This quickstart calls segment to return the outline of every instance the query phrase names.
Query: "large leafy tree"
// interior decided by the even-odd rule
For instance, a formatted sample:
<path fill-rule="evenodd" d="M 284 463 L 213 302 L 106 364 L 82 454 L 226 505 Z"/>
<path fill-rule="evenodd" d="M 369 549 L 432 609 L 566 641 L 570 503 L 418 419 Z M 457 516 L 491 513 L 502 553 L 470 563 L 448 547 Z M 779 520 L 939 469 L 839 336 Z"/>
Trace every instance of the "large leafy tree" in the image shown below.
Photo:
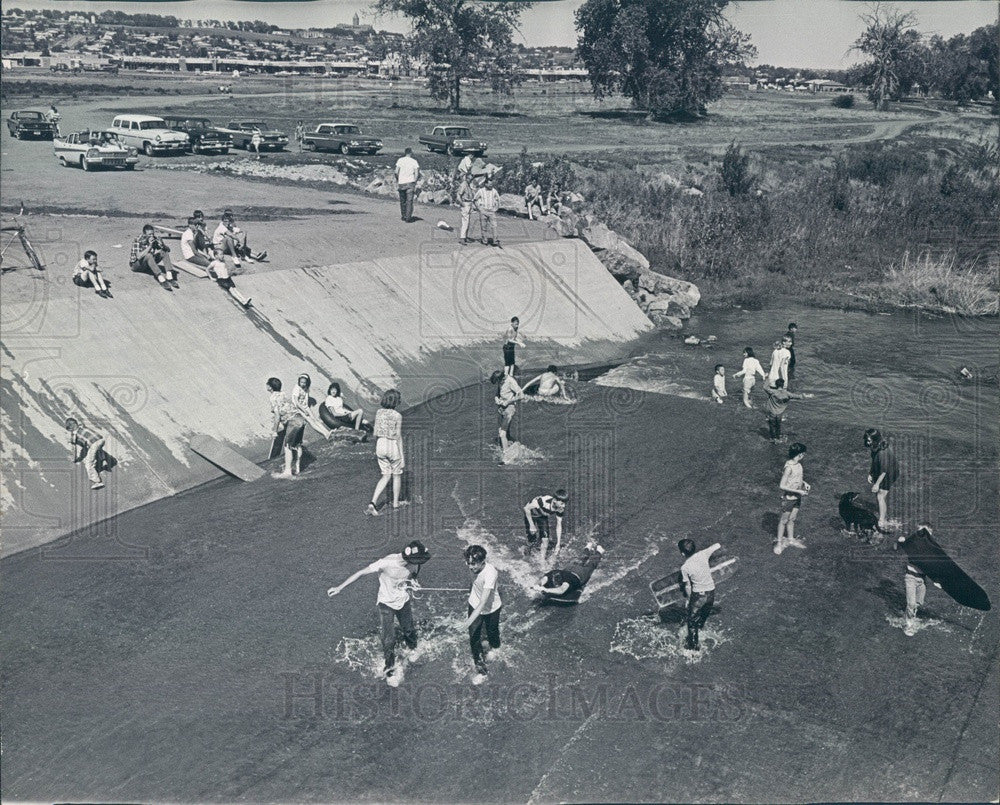
<path fill-rule="evenodd" d="M 866 28 L 854 44 L 855 49 L 869 56 L 871 60 L 865 65 L 863 74 L 869 83 L 868 99 L 880 110 L 888 109 L 889 100 L 897 100 L 909 91 L 914 77 L 920 73 L 917 63 L 923 50 L 920 33 L 913 27 L 916 18 L 911 12 L 904 13 L 894 8 L 884 8 L 876 5 L 873 10 L 860 16 Z"/>
<path fill-rule="evenodd" d="M 519 2 L 482 3 L 471 0 L 376 0 L 374 7 L 377 14 L 402 15 L 410 20 L 413 28 L 413 51 L 424 56 L 429 62 L 430 93 L 439 100 L 447 101 L 451 111 L 458 111 L 461 105 L 462 80 L 482 74 L 504 76 L 496 89 L 507 90 L 518 77 L 510 62 L 513 37 L 521 12 L 531 4 Z"/>
<path fill-rule="evenodd" d="M 738 32 L 722 15 L 729 0 L 587 0 L 576 12 L 576 26 L 579 33 L 578 52 L 588 71 L 594 92 L 599 97 L 618 91 L 630 98 L 636 108 L 647 110 L 653 119 L 703 115 L 708 103 L 719 98 L 723 90 L 721 78 L 725 68 L 741 65 L 757 54 L 747 35 Z"/>

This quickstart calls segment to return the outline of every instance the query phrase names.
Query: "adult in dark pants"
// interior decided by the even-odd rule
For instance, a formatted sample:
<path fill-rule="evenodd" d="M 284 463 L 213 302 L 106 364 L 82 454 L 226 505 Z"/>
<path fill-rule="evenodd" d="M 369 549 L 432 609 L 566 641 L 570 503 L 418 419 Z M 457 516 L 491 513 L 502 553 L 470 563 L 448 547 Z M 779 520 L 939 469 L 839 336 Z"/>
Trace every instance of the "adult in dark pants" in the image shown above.
<path fill-rule="evenodd" d="M 871 463 L 868 478 L 868 482 L 872 484 L 872 493 L 876 495 L 879 512 L 878 530 L 887 531 L 887 499 L 889 491 L 898 480 L 899 475 L 898 462 L 894 452 L 890 447 L 888 438 L 883 436 L 878 429 L 870 428 L 864 432 L 864 444 L 871 452 Z"/>
<path fill-rule="evenodd" d="M 413 218 L 413 207 L 416 185 L 420 175 L 419 163 L 412 156 L 412 148 L 406 146 L 403 157 L 396 161 L 394 171 L 396 179 L 400 202 L 401 219 L 405 222 L 411 222 Z"/>
<path fill-rule="evenodd" d="M 473 681 L 477 684 L 481 684 L 487 674 L 486 653 L 483 643 L 484 635 L 490 649 L 495 649 L 501 646 L 500 629 L 500 613 L 502 605 L 497 587 L 498 577 L 497 569 L 486 561 L 487 552 L 482 546 L 474 544 L 467 547 L 464 552 L 464 558 L 474 578 L 468 600 L 468 616 L 465 624 L 468 629 L 472 657 L 477 674 Z"/>
<path fill-rule="evenodd" d="M 328 590 L 328 596 L 333 597 L 363 575 L 378 574 L 379 586 L 377 601 L 380 623 L 380 634 L 385 664 L 384 672 L 387 684 L 397 688 L 402 678 L 397 672 L 395 661 L 396 635 L 395 627 L 398 622 L 404 644 L 411 649 L 417 648 L 418 638 L 411 607 L 411 589 L 421 566 L 432 557 L 421 541 L 413 540 L 399 553 L 391 554 L 370 564 L 353 574 L 341 584 Z"/>
<path fill-rule="evenodd" d="M 690 650 L 699 650 L 699 630 L 703 628 L 714 604 L 715 586 L 709 562 L 711 555 L 722 547 L 718 542 L 698 552 L 695 542 L 690 539 L 683 539 L 678 542 L 679 551 L 687 558 L 681 568 L 681 583 L 687 598 L 686 616 L 687 634 L 685 646 Z"/>

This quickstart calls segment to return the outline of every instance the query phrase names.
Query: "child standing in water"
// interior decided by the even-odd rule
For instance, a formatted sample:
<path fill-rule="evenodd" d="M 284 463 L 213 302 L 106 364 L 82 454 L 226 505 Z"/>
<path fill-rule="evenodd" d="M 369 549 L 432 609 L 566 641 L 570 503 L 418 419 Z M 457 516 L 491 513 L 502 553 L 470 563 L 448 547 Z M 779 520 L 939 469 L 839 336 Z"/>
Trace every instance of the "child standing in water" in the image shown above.
<path fill-rule="evenodd" d="M 781 494 L 781 511 L 773 553 L 780 555 L 786 547 L 791 546 L 804 549 L 806 544 L 795 538 L 795 523 L 803 496 L 809 495 L 811 486 L 803 480 L 802 460 L 807 450 L 806 445 L 796 442 L 789 447 L 788 455 L 779 484 Z"/>
<path fill-rule="evenodd" d="M 516 346 L 524 347 L 525 345 L 519 336 L 519 317 L 512 317 L 510 326 L 504 336 L 503 352 L 504 362 L 504 373 L 508 375 L 513 375 L 516 361 L 515 356 L 515 350 Z"/>
<path fill-rule="evenodd" d="M 748 408 L 753 408 L 750 398 L 750 394 L 755 385 L 758 373 L 763 380 L 766 376 L 759 361 L 755 356 L 754 351 L 751 347 L 746 347 L 743 352 L 744 359 L 742 369 L 733 375 L 734 378 L 743 378 L 743 403 Z"/>
<path fill-rule="evenodd" d="M 376 486 L 366 512 L 368 515 L 377 516 L 379 499 L 391 480 L 392 484 L 392 508 L 397 509 L 408 502 L 400 501 L 402 475 L 405 463 L 401 433 L 402 415 L 396 410 L 401 401 L 401 393 L 395 389 L 389 389 L 383 396 L 374 420 L 374 435 L 377 439 L 376 452 L 379 467 L 382 475 Z"/>
<path fill-rule="evenodd" d="M 283 447 L 285 460 L 284 471 L 277 477 L 290 478 L 300 472 L 303 436 L 306 423 L 298 409 L 283 391 L 280 379 L 271 376 L 267 382 L 273 419 L 271 428 L 275 434 L 284 433 Z"/>
<path fill-rule="evenodd" d="M 482 684 L 488 671 L 485 660 L 488 648 L 484 648 L 483 641 L 484 636 L 489 648 L 495 649 L 501 646 L 500 627 L 500 613 L 502 605 L 497 587 L 498 579 L 498 570 L 486 560 L 487 552 L 482 546 L 473 544 L 467 547 L 464 552 L 465 561 L 474 578 L 468 600 L 467 619 L 465 623 L 469 633 L 470 647 L 476 675 L 473 679 L 473 684 Z"/>
<path fill-rule="evenodd" d="M 713 378 L 713 382 L 712 399 L 717 403 L 722 404 L 725 397 L 728 396 L 725 383 L 725 369 L 723 364 L 717 364 L 715 367 L 715 374 Z"/>
<path fill-rule="evenodd" d="M 303 418 L 312 428 L 323 435 L 325 439 L 329 440 L 333 432 L 323 424 L 311 410 L 310 401 L 311 378 L 308 374 L 304 373 L 297 378 L 297 384 L 291 395 L 292 402 Z"/>

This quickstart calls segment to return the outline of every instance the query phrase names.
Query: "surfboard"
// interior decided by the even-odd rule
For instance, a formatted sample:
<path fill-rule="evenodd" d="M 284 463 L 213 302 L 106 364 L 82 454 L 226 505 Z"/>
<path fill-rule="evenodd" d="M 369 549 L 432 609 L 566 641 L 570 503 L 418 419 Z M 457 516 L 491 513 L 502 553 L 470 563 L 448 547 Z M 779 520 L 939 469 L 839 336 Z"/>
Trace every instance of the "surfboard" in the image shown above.
<path fill-rule="evenodd" d="M 247 482 L 256 480 L 265 474 L 263 470 L 235 451 L 212 437 L 202 434 L 196 434 L 190 438 L 189 443 L 193 451 L 227 473 Z"/>
<path fill-rule="evenodd" d="M 680 569 L 649 584 L 650 589 L 660 609 L 676 604 L 684 603 L 686 599 L 681 586 L 681 578 Z M 730 557 L 710 566 L 713 579 L 716 584 L 732 575 L 736 571 L 738 557 Z"/>
<path fill-rule="evenodd" d="M 981 611 L 991 610 L 991 603 L 986 592 L 954 562 L 934 539 L 930 533 L 924 529 L 920 529 L 899 542 L 906 554 L 909 562 L 927 575 L 930 580 L 940 585 L 941 589 L 961 605 Z"/>

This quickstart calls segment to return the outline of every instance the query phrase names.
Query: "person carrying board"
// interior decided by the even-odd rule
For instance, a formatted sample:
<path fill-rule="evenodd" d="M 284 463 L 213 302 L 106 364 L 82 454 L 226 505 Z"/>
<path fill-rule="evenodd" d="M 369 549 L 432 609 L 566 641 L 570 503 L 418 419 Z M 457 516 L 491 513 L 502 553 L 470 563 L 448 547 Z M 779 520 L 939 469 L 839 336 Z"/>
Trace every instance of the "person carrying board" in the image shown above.
<path fill-rule="evenodd" d="M 699 650 L 699 630 L 703 628 L 714 604 L 715 594 L 715 582 L 713 578 L 709 561 L 712 555 L 722 547 L 719 542 L 699 551 L 692 539 L 683 539 L 678 542 L 678 549 L 686 559 L 681 568 L 681 583 L 687 600 L 686 615 L 687 632 L 685 646 L 689 650 Z"/>

